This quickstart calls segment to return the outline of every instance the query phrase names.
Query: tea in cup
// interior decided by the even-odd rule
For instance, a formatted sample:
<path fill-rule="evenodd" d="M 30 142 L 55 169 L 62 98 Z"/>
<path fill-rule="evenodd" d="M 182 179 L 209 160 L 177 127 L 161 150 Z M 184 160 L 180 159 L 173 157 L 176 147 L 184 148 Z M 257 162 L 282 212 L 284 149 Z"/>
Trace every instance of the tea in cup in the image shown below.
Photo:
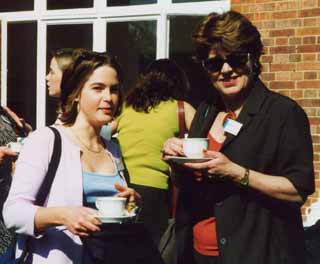
<path fill-rule="evenodd" d="M 190 158 L 202 158 L 204 157 L 203 150 L 207 150 L 208 149 L 208 145 L 209 143 L 207 138 L 184 138 L 183 141 L 183 151 L 186 156 Z"/>
<path fill-rule="evenodd" d="M 95 204 L 100 213 L 104 216 L 115 217 L 124 216 L 125 214 L 126 198 L 122 197 L 98 197 L 96 200 Z"/>

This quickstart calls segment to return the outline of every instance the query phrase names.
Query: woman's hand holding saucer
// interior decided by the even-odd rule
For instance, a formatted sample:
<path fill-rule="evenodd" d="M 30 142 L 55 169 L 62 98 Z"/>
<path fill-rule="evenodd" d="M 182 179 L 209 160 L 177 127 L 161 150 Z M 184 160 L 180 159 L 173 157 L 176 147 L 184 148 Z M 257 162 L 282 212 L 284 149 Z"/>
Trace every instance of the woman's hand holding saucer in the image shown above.
<path fill-rule="evenodd" d="M 220 178 L 222 177 L 226 177 L 232 179 L 234 179 L 238 177 L 240 171 L 240 173 L 242 172 L 241 168 L 243 168 L 241 166 L 233 162 L 226 156 L 220 152 L 207 150 L 204 150 L 204 153 L 205 157 L 209 157 L 213 159 L 210 160 L 205 162 L 199 163 L 185 163 L 184 166 L 189 168 L 192 169 L 200 171 L 206 171 L 206 173 L 209 177 L 213 177 L 215 175 Z"/>
<path fill-rule="evenodd" d="M 184 156 L 183 147 L 183 140 L 179 138 L 170 138 L 165 142 L 161 151 L 163 160 L 168 160 L 168 156 Z"/>
<path fill-rule="evenodd" d="M 85 237 L 86 236 L 90 236 L 88 235 L 92 232 L 100 231 L 99 225 L 101 225 L 101 222 L 95 217 L 98 213 L 98 211 L 91 208 L 79 206 L 80 207 L 65 207 L 63 211 L 63 225 L 71 232 L 76 235 Z"/>

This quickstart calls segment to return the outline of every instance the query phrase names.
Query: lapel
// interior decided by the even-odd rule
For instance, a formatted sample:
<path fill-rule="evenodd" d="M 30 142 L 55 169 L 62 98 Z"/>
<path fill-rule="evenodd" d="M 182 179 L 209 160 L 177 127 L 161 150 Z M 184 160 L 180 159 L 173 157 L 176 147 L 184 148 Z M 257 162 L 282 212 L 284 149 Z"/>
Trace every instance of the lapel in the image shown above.
<path fill-rule="evenodd" d="M 258 113 L 260 110 L 262 105 L 265 100 L 268 91 L 264 84 L 262 83 L 260 79 L 256 79 L 258 80 L 254 83 L 249 95 L 244 105 L 242 110 L 239 115 L 236 121 L 240 122 L 243 125 L 239 132 L 237 136 L 231 135 L 233 134 L 227 133 L 226 139 L 223 144 L 222 149 L 226 148 L 233 140 L 236 137 L 240 135 L 243 131 L 247 129 L 254 115 Z"/>

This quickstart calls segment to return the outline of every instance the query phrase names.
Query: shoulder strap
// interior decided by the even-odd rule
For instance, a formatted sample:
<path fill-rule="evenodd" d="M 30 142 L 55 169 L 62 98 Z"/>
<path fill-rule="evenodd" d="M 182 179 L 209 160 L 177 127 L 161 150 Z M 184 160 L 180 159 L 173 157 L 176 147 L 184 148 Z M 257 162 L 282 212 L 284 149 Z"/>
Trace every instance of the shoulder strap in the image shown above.
<path fill-rule="evenodd" d="M 40 206 L 44 205 L 44 203 L 51 188 L 51 186 L 55 176 L 60 160 L 61 154 L 61 138 L 60 134 L 56 128 L 52 127 L 47 128 L 51 129 L 54 134 L 54 143 L 53 150 L 47 173 L 41 185 L 37 195 L 36 197 L 35 204 Z"/>
<path fill-rule="evenodd" d="M 187 130 L 185 120 L 185 115 L 184 102 L 182 101 L 178 101 L 178 114 L 179 130 L 179 138 L 183 138 L 185 133 L 187 132 Z"/>

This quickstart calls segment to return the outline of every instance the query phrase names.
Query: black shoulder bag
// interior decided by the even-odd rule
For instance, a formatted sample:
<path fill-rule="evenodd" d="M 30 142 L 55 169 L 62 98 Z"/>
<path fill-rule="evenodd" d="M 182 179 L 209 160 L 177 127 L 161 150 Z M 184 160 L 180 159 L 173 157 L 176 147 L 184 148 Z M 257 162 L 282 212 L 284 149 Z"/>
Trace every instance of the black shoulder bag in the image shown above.
<path fill-rule="evenodd" d="M 60 161 L 61 153 L 61 138 L 60 134 L 56 128 L 52 127 L 48 127 L 54 134 L 54 143 L 53 150 L 48 169 L 47 173 L 41 185 L 35 200 L 35 205 L 43 206 L 49 192 L 51 188 L 58 166 Z M 28 256 L 29 237 L 27 237 L 25 243 L 25 247 L 21 255 L 17 260 L 15 257 L 15 253 L 16 243 L 8 249 L 9 252 L 5 252 L 6 260 L 0 258 L 0 263 L 13 264 L 22 264 L 26 263 Z"/>

